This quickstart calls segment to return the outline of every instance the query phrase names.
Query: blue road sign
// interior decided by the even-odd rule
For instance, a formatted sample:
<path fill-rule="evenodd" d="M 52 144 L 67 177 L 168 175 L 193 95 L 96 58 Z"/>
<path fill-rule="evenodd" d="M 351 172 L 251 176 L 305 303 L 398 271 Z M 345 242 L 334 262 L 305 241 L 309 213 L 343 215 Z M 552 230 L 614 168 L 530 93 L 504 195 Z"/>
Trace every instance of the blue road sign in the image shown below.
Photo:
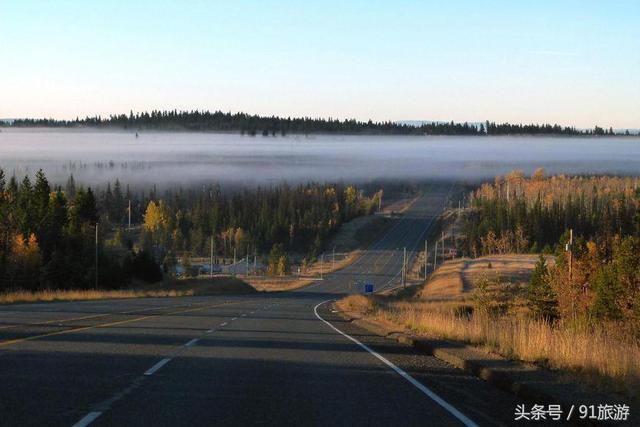
<path fill-rule="evenodd" d="M 364 287 L 364 292 L 367 293 L 373 293 L 374 289 L 374 287 L 373 283 L 365 282 Z"/>

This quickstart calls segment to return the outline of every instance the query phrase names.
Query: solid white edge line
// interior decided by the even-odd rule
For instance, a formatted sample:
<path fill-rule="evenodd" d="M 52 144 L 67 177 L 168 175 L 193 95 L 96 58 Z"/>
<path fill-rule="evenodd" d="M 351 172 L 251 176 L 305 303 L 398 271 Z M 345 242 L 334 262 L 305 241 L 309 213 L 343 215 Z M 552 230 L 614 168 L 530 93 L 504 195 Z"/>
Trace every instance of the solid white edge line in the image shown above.
<path fill-rule="evenodd" d="M 427 387 L 415 379 L 406 372 L 372 349 L 349 335 L 343 332 L 321 317 L 318 313 L 317 308 L 324 304 L 332 300 L 325 300 L 314 307 L 314 313 L 316 317 L 337 332 L 350 340 L 374 356 L 385 364 L 423 393 L 468 427 L 479 427 L 474 422 Z"/>
<path fill-rule="evenodd" d="M 85 427 L 92 423 L 95 420 L 100 416 L 101 416 L 102 412 L 95 411 L 91 412 L 90 412 L 71 427 Z"/>
<path fill-rule="evenodd" d="M 172 359 L 170 358 L 164 358 L 151 367 L 151 368 L 144 373 L 145 376 L 149 376 L 152 375 L 166 364 Z"/>
<path fill-rule="evenodd" d="M 191 340 L 185 344 L 185 347 L 189 347 L 197 343 L 200 340 L 197 338 L 195 338 Z"/>

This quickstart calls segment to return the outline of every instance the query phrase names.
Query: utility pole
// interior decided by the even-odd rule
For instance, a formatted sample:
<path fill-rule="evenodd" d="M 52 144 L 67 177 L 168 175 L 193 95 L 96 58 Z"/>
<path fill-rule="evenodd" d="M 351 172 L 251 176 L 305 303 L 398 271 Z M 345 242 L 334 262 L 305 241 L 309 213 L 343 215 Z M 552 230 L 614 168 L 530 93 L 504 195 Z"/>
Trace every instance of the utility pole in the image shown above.
<path fill-rule="evenodd" d="M 214 237 L 212 234 L 210 241 L 210 277 L 213 277 L 213 267 L 214 261 L 213 263 L 214 251 L 213 247 L 214 245 Z"/>
<path fill-rule="evenodd" d="M 323 280 L 323 267 L 324 253 L 323 253 L 320 258 L 320 279 Z"/>
<path fill-rule="evenodd" d="M 249 248 L 247 245 L 246 256 L 246 276 L 244 277 L 248 277 L 249 275 Z"/>
<path fill-rule="evenodd" d="M 435 272 L 436 267 L 437 263 L 437 248 L 438 244 L 437 240 L 436 240 L 434 248 L 434 260 L 433 271 Z"/>
<path fill-rule="evenodd" d="M 98 289 L 98 223 L 96 223 L 95 226 L 95 288 Z"/>
<path fill-rule="evenodd" d="M 257 250 L 254 246 L 254 275 L 257 276 Z"/>
<path fill-rule="evenodd" d="M 402 278 L 402 286 L 405 287 L 406 287 L 406 270 L 407 264 L 406 247 L 404 247 L 403 250 L 403 259 Z"/>
<path fill-rule="evenodd" d="M 382 195 L 382 191 L 380 191 L 380 196 L 378 200 L 378 212 L 381 212 Z"/>
<path fill-rule="evenodd" d="M 424 277 L 425 281 L 427 277 L 427 273 L 428 255 L 428 242 L 426 238 L 425 240 L 425 250 L 424 273 Z"/>
<path fill-rule="evenodd" d="M 128 230 L 131 230 L 131 201 L 129 198 L 128 203 Z"/>
<path fill-rule="evenodd" d="M 445 237 L 444 232 L 443 230 L 441 239 L 442 243 L 442 260 L 444 263 L 445 257 Z"/>
<path fill-rule="evenodd" d="M 332 252 L 332 270 L 335 270 L 335 247 L 334 245 Z"/>
<path fill-rule="evenodd" d="M 233 272 L 233 276 L 235 276 L 236 253 L 236 249 L 234 246 L 233 257 L 233 262 L 232 266 Z"/>

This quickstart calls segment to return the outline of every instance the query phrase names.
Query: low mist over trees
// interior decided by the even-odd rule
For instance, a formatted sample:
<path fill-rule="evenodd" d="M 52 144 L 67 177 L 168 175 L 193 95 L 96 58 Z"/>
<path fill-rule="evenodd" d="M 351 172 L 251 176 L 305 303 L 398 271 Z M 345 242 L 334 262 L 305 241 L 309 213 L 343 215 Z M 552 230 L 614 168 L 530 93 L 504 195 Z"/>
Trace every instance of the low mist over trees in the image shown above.
<path fill-rule="evenodd" d="M 18 119 L 4 126 L 25 127 L 39 126 L 44 127 L 79 127 L 83 126 L 102 127 L 112 127 L 139 130 L 146 129 L 238 132 L 248 135 L 277 136 L 275 135 L 321 133 L 356 134 L 438 135 L 600 135 L 615 135 L 613 128 L 606 129 L 596 126 L 592 129 L 582 130 L 572 127 L 547 124 L 515 124 L 489 122 L 481 123 L 427 122 L 416 125 L 389 121 L 384 122 L 360 121 L 353 119 L 343 120 L 328 118 L 262 116 L 239 113 L 200 111 L 154 110 L 149 112 L 123 114 L 106 117 L 96 116 L 73 120 L 35 119 Z"/>

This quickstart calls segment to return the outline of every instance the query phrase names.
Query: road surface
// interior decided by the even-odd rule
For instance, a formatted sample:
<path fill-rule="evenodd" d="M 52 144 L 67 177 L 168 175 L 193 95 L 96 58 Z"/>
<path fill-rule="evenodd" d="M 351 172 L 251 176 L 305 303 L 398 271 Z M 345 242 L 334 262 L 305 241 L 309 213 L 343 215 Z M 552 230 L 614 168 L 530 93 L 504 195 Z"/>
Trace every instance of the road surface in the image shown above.
<path fill-rule="evenodd" d="M 370 334 L 343 320 L 330 310 L 330 301 L 350 291 L 353 282 L 367 278 L 379 288 L 397 283 L 402 263 L 402 247 L 414 248 L 421 244 L 424 233 L 447 200 L 447 188 L 437 188 L 419 198 L 383 239 L 352 265 L 296 292 L 250 295 L 74 302 L 12 305 L 0 307 L 0 424 L 5 425 L 97 426 L 120 425 L 357 425 L 509 425 L 517 402 L 514 397 L 439 360 L 415 353 L 411 348 Z"/>

